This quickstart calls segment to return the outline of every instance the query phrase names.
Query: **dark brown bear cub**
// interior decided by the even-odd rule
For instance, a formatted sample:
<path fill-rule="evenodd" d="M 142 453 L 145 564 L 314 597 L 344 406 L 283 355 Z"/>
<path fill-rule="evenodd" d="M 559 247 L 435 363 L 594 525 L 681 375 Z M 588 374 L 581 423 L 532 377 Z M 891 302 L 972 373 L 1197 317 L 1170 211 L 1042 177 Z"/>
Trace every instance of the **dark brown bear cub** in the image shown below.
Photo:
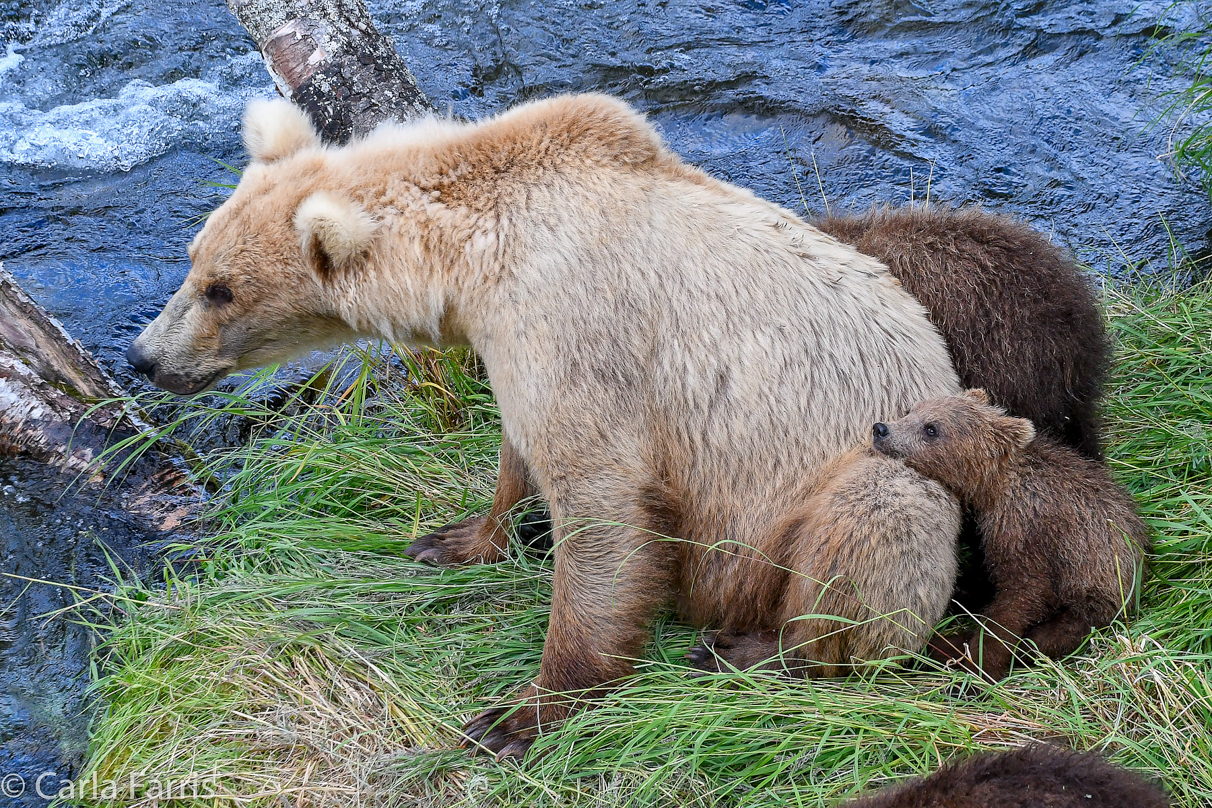
<path fill-rule="evenodd" d="M 1101 459 L 1099 401 L 1110 364 L 1110 344 L 1093 287 L 1072 259 L 1040 233 L 1013 219 L 979 210 L 910 205 L 902 208 L 878 208 L 861 215 L 832 215 L 813 222 L 817 228 L 886 264 L 905 289 L 923 304 L 946 342 L 963 386 L 986 389 L 992 400 L 1013 415 L 1030 419 L 1038 430 L 1092 458 Z"/>
<path fill-rule="evenodd" d="M 1166 808 L 1171 802 L 1160 788 L 1136 774 L 1111 765 L 1094 753 L 1079 753 L 1043 745 L 1037 745 L 999 754 L 983 755 L 946 767 L 922 779 L 843 804 L 841 808 L 1090 808 Z"/>
<path fill-rule="evenodd" d="M 1103 466 L 1046 437 L 1037 437 L 1029 420 L 1007 416 L 1002 408 L 991 405 L 984 390 L 968 390 L 965 394 L 921 401 L 902 420 L 874 426 L 874 447 L 948 488 L 977 514 L 986 564 L 997 594 L 984 613 L 984 631 L 934 640 L 935 653 L 976 663 L 987 676 L 998 680 L 1008 673 L 1015 645 L 1025 636 L 1049 657 L 1058 658 L 1073 652 L 1092 628 L 1108 625 L 1135 598 L 1148 536 L 1130 495 L 1113 481 Z"/>

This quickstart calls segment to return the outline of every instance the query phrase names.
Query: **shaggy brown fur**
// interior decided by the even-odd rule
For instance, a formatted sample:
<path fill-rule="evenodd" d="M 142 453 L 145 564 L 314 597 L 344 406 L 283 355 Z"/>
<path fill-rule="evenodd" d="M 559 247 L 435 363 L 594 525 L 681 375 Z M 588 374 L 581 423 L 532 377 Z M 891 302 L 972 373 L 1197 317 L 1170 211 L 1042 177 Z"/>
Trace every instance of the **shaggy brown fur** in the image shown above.
<path fill-rule="evenodd" d="M 791 569 L 772 629 L 740 634 L 716 633 L 686 655 L 693 665 L 709 672 L 725 669 L 721 662 L 742 669 L 760 666 L 816 677 L 842 675 L 864 662 L 922 650 L 933 628 L 947 608 L 956 570 L 955 540 L 961 525 L 958 500 L 940 485 L 865 446 L 845 454 L 822 475 L 824 481 L 799 510 L 789 514 L 777 531 L 774 548 L 781 555 L 771 561 Z"/>
<path fill-rule="evenodd" d="M 1104 466 L 1046 437 L 1037 437 L 1029 420 L 1010 417 L 981 390 L 971 390 L 961 395 L 928 400 L 915 405 L 904 419 L 875 426 L 875 449 L 902 460 L 926 477 L 939 481 L 973 509 L 977 516 L 986 560 L 997 593 L 985 613 L 984 633 L 951 637 L 932 643 L 939 654 L 976 664 L 990 678 L 999 679 L 1008 674 L 1014 648 L 1022 637 L 1028 638 L 1048 657 L 1061 658 L 1077 648 L 1091 628 L 1106 626 L 1133 601 L 1149 539 L 1131 496 L 1113 481 Z"/>
<path fill-rule="evenodd" d="M 1091 284 L 1065 252 L 1023 223 L 976 209 L 951 210 L 935 207 L 877 208 L 863 215 L 830 215 L 813 223 L 821 230 L 886 264 L 907 290 L 923 304 L 948 345 L 960 379 L 967 388 L 985 388 L 993 402 L 1015 416 L 1030 419 L 1040 431 L 1094 459 L 1100 459 L 1099 402 L 1110 363 L 1110 344 Z"/>
<path fill-rule="evenodd" d="M 1137 774 L 1112 765 L 1093 753 L 1079 753 L 1044 745 L 1036 745 L 1004 753 L 985 755 L 947 766 L 924 778 L 843 803 L 839 808 L 1167 808 L 1171 801 L 1160 787 Z"/>
<path fill-rule="evenodd" d="M 1111 345 L 1091 285 L 1067 254 L 1030 227 L 1011 218 L 972 208 L 960 210 L 913 205 L 901 208 L 878 208 L 861 215 L 830 215 L 813 222 L 817 227 L 882 262 L 926 308 L 945 340 L 964 386 L 983 389 L 1012 415 L 1031 419 L 1037 428 L 1091 458 L 1101 459 L 1099 403 L 1110 363 Z M 953 598 L 966 610 L 981 610 L 994 596 L 973 519 L 969 518 L 961 535 L 962 565 Z"/>

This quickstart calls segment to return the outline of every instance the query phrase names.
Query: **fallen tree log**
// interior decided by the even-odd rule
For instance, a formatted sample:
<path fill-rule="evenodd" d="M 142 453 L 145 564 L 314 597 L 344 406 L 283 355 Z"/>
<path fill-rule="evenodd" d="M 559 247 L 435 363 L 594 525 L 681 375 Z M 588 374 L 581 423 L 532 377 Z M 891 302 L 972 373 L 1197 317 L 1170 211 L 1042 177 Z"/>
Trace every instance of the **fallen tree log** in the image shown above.
<path fill-rule="evenodd" d="M 0 266 L 0 457 L 24 458 L 50 466 L 66 475 L 65 484 L 104 489 L 115 506 L 141 518 L 154 532 L 175 530 L 203 497 L 203 491 L 190 478 L 182 463 L 163 447 L 140 452 L 131 440 L 150 435 L 150 429 L 136 409 L 113 400 L 125 394 L 85 350 L 60 324 L 20 289 L 11 275 Z M 113 451 L 113 446 L 132 443 L 127 451 Z"/>
<path fill-rule="evenodd" d="M 79 750 L 85 749 L 90 705 L 86 695 L 94 636 L 86 621 L 48 618 L 86 607 L 89 615 L 109 614 L 111 592 L 127 574 L 142 576 L 158 568 L 158 547 L 189 533 L 180 529 L 204 497 L 179 460 L 163 444 L 149 445 L 155 436 L 136 409 L 116 399 L 122 391 L 76 340 L 31 299 L 0 265 L 0 541 L 5 553 L 0 573 L 0 598 L 5 602 L 0 682 L 7 704 L 0 712 L 0 754 L 24 768 L 27 781 L 39 771 L 57 771 L 70 778 L 80 764 Z"/>
<path fill-rule="evenodd" d="M 25 614 L 57 614 L 68 610 L 87 592 L 86 604 L 113 588 L 113 568 L 149 571 L 147 548 L 175 535 L 205 496 L 182 462 L 189 449 L 160 440 L 136 407 L 118 400 L 124 392 L 64 328 L 30 298 L 0 266 L 0 471 L 16 485 L 0 485 L 0 543 L 8 546 L 4 569 L 0 571 L 0 595 L 19 618 L 4 623 L 5 660 L 0 660 L 0 684 L 11 701 L 14 687 L 26 694 L 13 703 L 31 715 L 51 715 L 62 709 L 77 717 L 89 714 L 82 694 L 89 675 L 89 629 L 71 621 L 26 619 Z M 375 28 L 360 0 L 230 0 L 231 9 L 254 37 L 281 92 L 309 113 L 327 141 L 341 143 L 389 119 L 402 120 L 433 109 L 390 44 Z M 59 747 L 62 726 L 38 718 L 17 722 L 0 713 L 0 736 L 37 738 L 47 749 L 44 769 L 71 773 L 79 761 Z M 81 749 L 86 736 L 84 720 L 73 731 Z M 29 651 L 14 665 L 13 642 Z"/>

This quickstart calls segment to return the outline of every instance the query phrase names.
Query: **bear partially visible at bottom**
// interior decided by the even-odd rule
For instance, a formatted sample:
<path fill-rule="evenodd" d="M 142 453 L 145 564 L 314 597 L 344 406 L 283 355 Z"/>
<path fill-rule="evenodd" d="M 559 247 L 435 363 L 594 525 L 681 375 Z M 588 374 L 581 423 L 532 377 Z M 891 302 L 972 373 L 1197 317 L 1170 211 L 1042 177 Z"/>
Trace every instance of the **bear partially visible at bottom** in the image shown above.
<path fill-rule="evenodd" d="M 1166 808 L 1172 803 L 1160 787 L 1137 774 L 1112 765 L 1095 753 L 1080 753 L 1045 745 L 1034 745 L 1003 753 L 983 755 L 944 767 L 929 776 L 842 803 L 838 808 L 1079 808 Z"/>

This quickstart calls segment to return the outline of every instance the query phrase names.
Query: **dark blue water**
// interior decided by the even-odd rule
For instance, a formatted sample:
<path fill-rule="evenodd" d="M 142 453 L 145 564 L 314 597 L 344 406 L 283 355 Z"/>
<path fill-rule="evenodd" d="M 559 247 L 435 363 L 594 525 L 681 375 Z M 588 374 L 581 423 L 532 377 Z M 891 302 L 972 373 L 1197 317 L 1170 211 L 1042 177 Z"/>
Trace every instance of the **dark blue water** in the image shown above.
<path fill-rule="evenodd" d="M 674 148 L 695 164 L 794 209 L 847 209 L 924 197 L 1018 213 L 1102 272 L 1118 272 L 1139 261 L 1164 268 L 1172 236 L 1190 251 L 1207 251 L 1211 223 L 1208 199 L 1193 181 L 1180 179 L 1164 158 L 1174 133 L 1168 124 L 1149 125 L 1168 103 L 1161 95 L 1190 83 L 1169 50 L 1144 58 L 1159 24 L 1180 31 L 1196 26 L 1207 4 L 1105 0 L 1010 2 L 871 0 L 795 2 L 565 1 L 485 3 L 456 0 L 374 2 L 371 8 L 437 106 L 474 118 L 519 100 L 563 91 L 598 90 L 618 94 L 651 113 Z M 127 344 L 176 287 L 187 270 L 184 249 L 199 221 L 226 193 L 208 184 L 233 180 L 218 162 L 242 163 L 237 124 L 246 99 L 274 92 L 257 53 L 220 1 L 0 0 L 0 261 L 126 384 L 136 385 L 120 359 Z M 88 635 L 66 624 L 33 623 L 30 616 L 64 605 L 62 590 L 24 590 L 9 579 L 0 592 L 0 776 L 16 768 L 69 764 L 82 747 Z M 46 490 L 19 504 L 16 493 L 35 484 L 23 473 L 0 502 L 5 571 L 41 572 L 87 586 L 105 584 L 95 549 L 112 516 L 55 501 Z M 72 532 L 53 522 L 61 512 L 77 522 Z"/>
<path fill-rule="evenodd" d="M 677 151 L 711 171 L 792 208 L 823 208 L 845 209 L 924 197 L 1019 213 L 1102 271 L 1117 271 L 1128 261 L 1161 261 L 1169 249 L 1169 231 L 1190 251 L 1207 248 L 1209 202 L 1193 181 L 1180 180 L 1165 159 L 1173 133 L 1167 124 L 1148 126 L 1168 102 L 1158 96 L 1185 83 L 1169 51 L 1141 61 L 1158 26 L 1193 27 L 1206 4 L 1101 0 L 991 2 L 875 0 L 793 2 L 479 2 L 372 2 L 372 9 L 437 105 L 474 118 L 528 97 L 575 90 L 605 90 L 649 110 Z M 126 382 L 119 355 L 142 321 L 154 314 L 185 273 L 184 249 L 199 218 L 224 194 L 204 183 L 232 179 L 214 160 L 241 164 L 237 119 L 247 97 L 273 93 L 259 57 L 220 1 L 179 3 L 109 0 L 6 0 L 0 4 L 0 260 Z"/>
<path fill-rule="evenodd" d="M 90 708 L 84 690 L 96 637 L 89 625 L 108 614 L 107 603 L 92 598 L 97 591 L 110 590 L 116 578 L 149 574 L 154 564 L 148 543 L 157 539 L 95 491 L 63 495 L 70 478 L 36 464 L 0 458 L 0 568 L 7 574 L 0 579 L 0 807 L 44 804 L 37 794 L 37 776 L 49 771 L 56 774 L 43 779 L 44 784 L 71 778 L 85 755 Z M 55 584 L 32 583 L 31 578 L 51 581 Z M 23 781 L 3 780 L 16 774 Z"/>

